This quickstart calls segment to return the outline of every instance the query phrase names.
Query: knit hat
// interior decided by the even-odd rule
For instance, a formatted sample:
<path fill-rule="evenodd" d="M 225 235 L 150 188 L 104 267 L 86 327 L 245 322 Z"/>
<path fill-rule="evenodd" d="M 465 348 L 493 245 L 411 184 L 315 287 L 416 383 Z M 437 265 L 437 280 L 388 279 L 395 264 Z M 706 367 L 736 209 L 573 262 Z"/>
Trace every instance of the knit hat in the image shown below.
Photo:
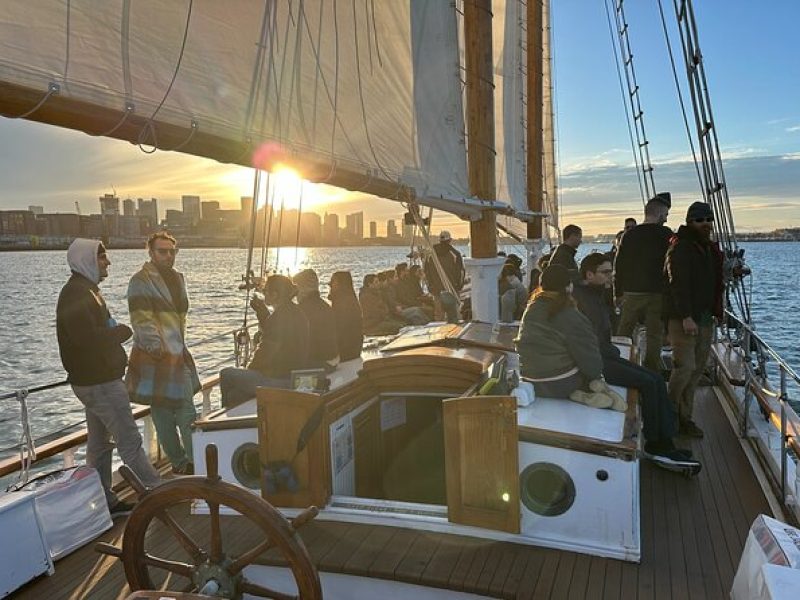
<path fill-rule="evenodd" d="M 313 269 L 306 269 L 294 275 L 293 282 L 297 287 L 300 292 L 313 291 L 319 291 L 319 280 L 317 275 Z"/>
<path fill-rule="evenodd" d="M 560 265 L 550 265 L 543 271 L 540 282 L 543 290 L 547 291 L 562 292 L 568 287 L 571 282 L 569 271 L 564 267 Z"/>
<path fill-rule="evenodd" d="M 689 206 L 686 216 L 686 222 L 689 223 L 696 219 L 713 217 L 713 212 L 711 207 L 709 204 L 698 201 Z"/>

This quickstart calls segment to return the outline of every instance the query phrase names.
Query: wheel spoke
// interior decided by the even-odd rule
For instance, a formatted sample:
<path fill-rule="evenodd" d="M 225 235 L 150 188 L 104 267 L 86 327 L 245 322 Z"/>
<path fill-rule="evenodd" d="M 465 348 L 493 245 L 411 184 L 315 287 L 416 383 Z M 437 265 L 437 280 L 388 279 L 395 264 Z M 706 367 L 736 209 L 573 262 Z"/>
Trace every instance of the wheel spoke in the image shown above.
<path fill-rule="evenodd" d="M 186 552 L 197 562 L 201 562 L 205 557 L 205 552 L 201 549 L 181 526 L 165 509 L 156 514 L 156 517 L 166 525 L 177 539 Z"/>
<path fill-rule="evenodd" d="M 219 508 L 219 504 L 208 502 L 211 520 L 210 556 L 209 557 L 212 562 L 220 562 L 223 556 L 222 549 L 222 539 L 220 519 Z"/>
<path fill-rule="evenodd" d="M 265 539 L 265 540 L 238 557 L 238 558 L 227 567 L 227 570 L 230 575 L 236 575 L 245 567 L 252 563 L 255 559 L 274 546 L 273 542 L 269 539 Z"/>
<path fill-rule="evenodd" d="M 191 579 L 193 572 L 193 568 L 190 564 L 164 559 L 147 554 L 145 554 L 144 562 L 149 566 L 150 566 L 166 570 L 177 575 L 183 576 Z"/>
<path fill-rule="evenodd" d="M 293 594 L 286 594 L 249 581 L 245 579 L 240 583 L 240 589 L 243 593 L 247 593 L 261 597 L 276 600 L 298 600 L 298 596 Z"/>

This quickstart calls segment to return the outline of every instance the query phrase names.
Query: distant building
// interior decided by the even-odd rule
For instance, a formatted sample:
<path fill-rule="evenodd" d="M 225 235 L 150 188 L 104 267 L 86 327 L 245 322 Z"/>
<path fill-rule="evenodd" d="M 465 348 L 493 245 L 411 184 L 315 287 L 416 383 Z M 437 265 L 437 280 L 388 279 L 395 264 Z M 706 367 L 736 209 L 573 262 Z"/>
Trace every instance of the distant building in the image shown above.
<path fill-rule="evenodd" d="M 142 234 L 141 225 L 141 218 L 137 216 L 125 214 L 119 218 L 119 236 L 126 238 L 141 238 Z"/>
<path fill-rule="evenodd" d="M 40 215 L 44 213 L 44 209 L 43 206 L 35 205 L 30 205 L 27 209 L 35 215 Z"/>
<path fill-rule="evenodd" d="M 101 215 L 120 215 L 120 203 L 119 198 L 112 194 L 105 194 L 104 196 L 99 198 Z"/>
<path fill-rule="evenodd" d="M 137 201 L 137 215 L 140 217 L 145 217 L 149 219 L 154 229 L 159 225 L 158 207 L 158 201 L 155 197 L 150 200 L 144 200 L 140 197 Z"/>
<path fill-rule="evenodd" d="M 370 233 L 370 238 L 372 239 L 376 239 L 377 237 L 377 223 L 374 221 L 370 221 L 369 225 Z"/>
<path fill-rule="evenodd" d="M 361 241 L 364 237 L 364 215 L 362 211 L 357 213 L 353 213 L 346 216 L 346 225 L 345 232 L 348 239 L 354 241 Z"/>
<path fill-rule="evenodd" d="M 189 226 L 191 224 L 185 211 L 170 209 L 167 208 L 165 218 L 166 227 L 170 229 L 181 228 Z"/>
<path fill-rule="evenodd" d="M 81 233 L 81 222 L 79 214 L 69 213 L 58 213 L 48 214 L 44 213 L 36 216 L 37 226 L 37 230 L 41 235 L 67 237 L 80 237 Z"/>
<path fill-rule="evenodd" d="M 326 246 L 337 246 L 339 243 L 339 215 L 331 213 L 326 213 L 324 217 L 323 228 L 322 243 Z"/>
<path fill-rule="evenodd" d="M 201 204 L 201 216 L 203 220 L 213 220 L 218 218 L 217 214 L 220 209 L 220 205 L 218 201 L 202 201 Z"/>
<path fill-rule="evenodd" d="M 301 215 L 300 226 L 300 240 L 302 246 L 318 246 L 322 243 L 323 237 L 323 233 L 322 218 L 317 214 L 313 212 L 308 212 Z"/>
<path fill-rule="evenodd" d="M 35 234 L 36 230 L 36 218 L 33 212 L 29 210 L 8 210 L 4 211 L 0 211 L 0 234 L 9 235 L 24 235 Z"/>
<path fill-rule="evenodd" d="M 396 221 L 392 219 L 387 221 L 387 236 L 386 234 L 387 239 L 393 238 L 397 237 L 398 233 L 397 232 Z"/>
<path fill-rule="evenodd" d="M 131 199 L 125 199 L 123 202 L 123 215 L 130 217 L 136 216 L 136 203 Z"/>
<path fill-rule="evenodd" d="M 199 196 L 194 196 L 184 195 L 182 198 L 182 209 L 188 225 L 193 226 L 197 225 L 201 219 L 201 201 Z"/>
<path fill-rule="evenodd" d="M 412 239 L 414 226 L 410 224 L 405 224 L 404 222 L 403 227 L 403 239 L 410 242 Z"/>

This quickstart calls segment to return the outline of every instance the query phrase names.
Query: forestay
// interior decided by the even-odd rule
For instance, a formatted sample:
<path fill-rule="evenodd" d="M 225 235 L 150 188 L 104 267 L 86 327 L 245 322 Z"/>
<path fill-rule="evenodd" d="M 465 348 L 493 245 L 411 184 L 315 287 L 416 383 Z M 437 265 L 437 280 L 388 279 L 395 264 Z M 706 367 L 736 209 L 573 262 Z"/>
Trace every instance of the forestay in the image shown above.
<path fill-rule="evenodd" d="M 302 166 L 303 161 L 329 165 L 329 173 L 314 178 L 353 189 L 369 189 L 370 180 L 397 183 L 397 197 L 407 190 L 421 201 L 468 216 L 490 206 L 502 209 L 504 205 L 470 199 L 466 173 L 462 78 L 457 3 L 417 1 L 322 1 L 188 0 L 86 1 L 82 2 L 6 0 L 0 20 L 0 82 L 46 94 L 52 83 L 60 86 L 55 96 L 145 119 L 138 140 L 145 147 L 159 146 L 159 125 L 183 127 L 190 136 L 200 132 L 239 144 L 250 153 L 265 142 L 274 142 L 264 167 L 277 155 Z M 518 150 L 525 140 L 518 126 L 506 151 Z M 511 186 L 501 186 L 501 200 L 508 197 L 507 189 L 519 194 L 519 177 L 515 175 Z M 337 173 L 345 170 L 364 177 L 337 178 Z M 520 107 L 511 106 L 501 114 L 521 115 Z M 516 87 L 511 101 L 521 103 L 523 95 Z M 520 59 L 521 46 L 517 40 L 512 60 Z M 521 2 L 511 2 L 517 14 L 524 10 Z M 510 32 L 497 40 L 519 39 Z M 190 145 L 178 149 L 194 152 Z M 514 174 L 522 167 L 515 162 Z"/>

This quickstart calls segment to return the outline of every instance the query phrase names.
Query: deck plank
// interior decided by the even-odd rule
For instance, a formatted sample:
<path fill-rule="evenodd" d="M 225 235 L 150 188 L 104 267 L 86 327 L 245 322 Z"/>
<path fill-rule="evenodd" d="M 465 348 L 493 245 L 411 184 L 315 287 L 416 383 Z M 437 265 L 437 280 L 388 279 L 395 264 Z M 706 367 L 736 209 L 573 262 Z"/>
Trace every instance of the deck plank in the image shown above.
<path fill-rule="evenodd" d="M 587 598 L 620 599 L 688 598 L 692 600 L 726 598 L 750 522 L 760 513 L 769 514 L 769 506 L 711 388 L 700 388 L 696 404 L 696 420 L 707 432 L 704 440 L 686 440 L 705 467 L 701 474 L 690 481 L 645 462 L 641 464 L 641 507 L 642 561 L 640 565 L 568 552 L 424 531 L 316 520 L 299 532 L 317 566 L 332 571 L 402 580 L 505 598 Z M 90 544 L 57 562 L 55 576 L 39 578 L 12 595 L 16 598 L 123 600 L 128 591 L 120 561 L 96 554 Z M 225 548 L 249 548 L 259 535 L 241 518 L 223 517 Z M 182 553 L 175 539 L 158 526 L 149 534 L 154 554 L 177 557 Z M 198 541 L 207 542 L 207 518 L 190 516 L 187 507 L 177 507 L 176 518 Z M 120 521 L 99 539 L 119 544 L 124 524 Z M 283 564 L 275 550 L 258 558 L 261 564 Z"/>

